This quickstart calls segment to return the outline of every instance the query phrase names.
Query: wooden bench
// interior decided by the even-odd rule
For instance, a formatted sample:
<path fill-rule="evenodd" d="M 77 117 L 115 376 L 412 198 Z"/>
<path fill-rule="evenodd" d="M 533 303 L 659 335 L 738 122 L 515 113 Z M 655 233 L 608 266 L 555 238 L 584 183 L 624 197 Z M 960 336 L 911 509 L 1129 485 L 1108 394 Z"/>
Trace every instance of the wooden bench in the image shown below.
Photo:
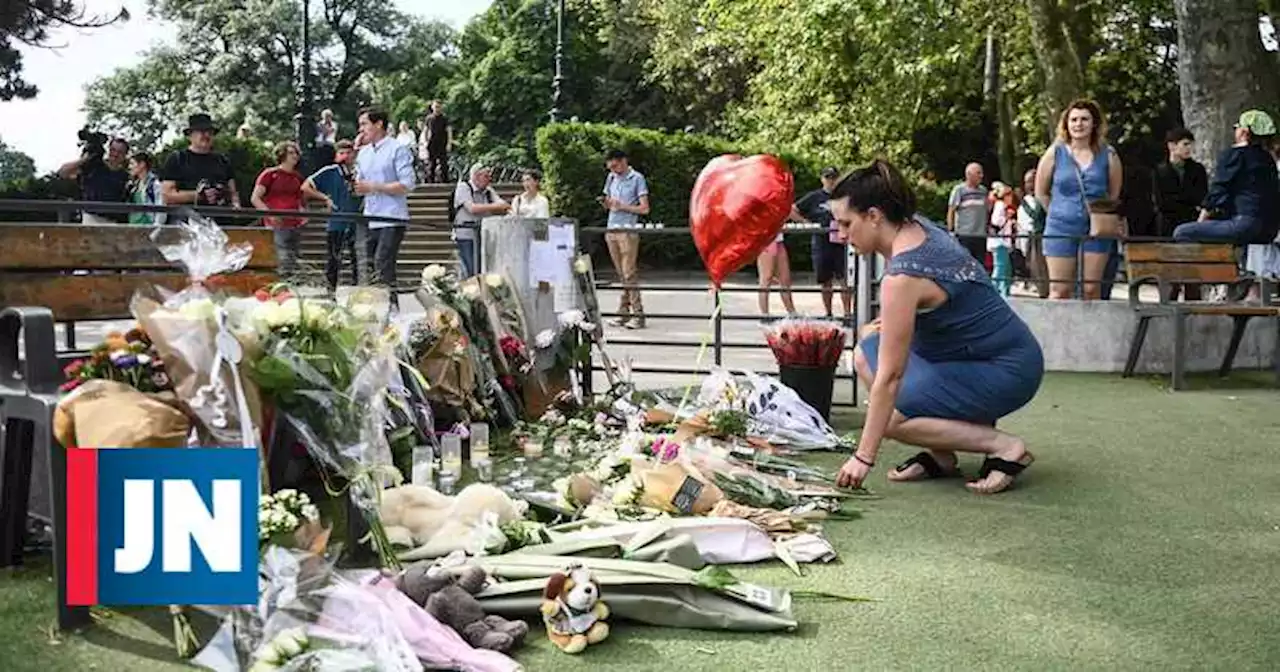
<path fill-rule="evenodd" d="M 1272 318 L 1277 334 L 1276 351 L 1273 355 L 1273 366 L 1280 386 L 1280 305 L 1273 305 L 1271 299 L 1274 284 L 1261 280 L 1261 301 L 1257 303 L 1234 301 L 1222 303 L 1194 301 L 1178 302 L 1170 298 L 1176 285 L 1239 285 L 1252 280 L 1240 277 L 1235 247 L 1229 244 L 1128 243 L 1125 251 L 1129 288 L 1129 299 L 1138 321 L 1123 375 L 1127 378 L 1133 374 L 1152 318 L 1170 317 L 1174 322 L 1174 352 L 1172 366 L 1172 385 L 1174 390 L 1184 389 L 1187 339 L 1187 317 L 1193 315 L 1217 315 L 1231 317 L 1234 321 L 1232 335 L 1219 371 L 1222 377 L 1229 374 L 1249 321 L 1255 317 Z M 1157 285 L 1160 299 L 1154 303 L 1142 301 L 1140 297 L 1141 286 Z"/>
<path fill-rule="evenodd" d="M 57 322 L 66 324 L 68 350 L 78 350 L 74 335 L 75 322 L 130 319 L 130 300 L 137 289 L 154 285 L 179 291 L 190 282 L 185 272 L 163 257 L 150 237 L 152 228 L 144 226 L 31 223 L 0 223 L 0 308 L 11 306 L 39 306 L 51 309 Z M 260 227 L 224 228 L 231 243 L 249 243 L 254 253 L 243 271 L 218 278 L 219 285 L 243 294 L 276 280 L 276 254 L 271 230 Z"/>
<path fill-rule="evenodd" d="M 0 223 L 0 418 L 5 430 L 0 466 L 0 568 L 22 564 L 29 514 L 52 525 L 58 624 L 63 630 L 89 624 L 88 608 L 65 606 L 66 548 L 61 531 L 65 529 L 66 503 L 65 452 L 52 435 L 52 417 L 63 378 L 54 333 L 54 321 L 66 323 L 68 334 L 74 333 L 74 322 L 130 319 L 129 303 L 136 290 L 153 285 L 177 291 L 190 284 L 186 273 L 162 257 L 151 238 L 151 227 L 62 224 Z M 246 293 L 277 280 L 276 257 L 271 230 L 260 228 L 224 228 L 231 243 L 251 243 L 254 253 L 243 271 L 219 277 L 217 286 Z M 62 352 L 64 359 L 77 353 Z"/>

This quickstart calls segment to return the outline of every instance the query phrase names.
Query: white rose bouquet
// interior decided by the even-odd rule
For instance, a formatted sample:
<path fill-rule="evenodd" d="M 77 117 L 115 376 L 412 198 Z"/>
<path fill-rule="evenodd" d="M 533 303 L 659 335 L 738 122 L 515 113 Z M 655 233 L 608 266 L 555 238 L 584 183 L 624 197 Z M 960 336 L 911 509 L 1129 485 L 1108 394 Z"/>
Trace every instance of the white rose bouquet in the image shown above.
<path fill-rule="evenodd" d="M 277 287 L 274 294 L 259 296 L 260 306 L 253 311 L 255 323 L 260 326 L 261 355 L 248 362 L 249 375 L 276 412 L 277 423 L 284 422 L 315 460 L 330 492 L 348 485 L 354 502 L 366 515 L 374 548 L 386 566 L 399 567 L 377 513 L 377 489 L 397 476 L 385 429 L 390 414 L 386 390 L 396 371 L 395 339 L 387 339 L 376 314 L 364 321 L 354 310 L 324 299 L 310 299 L 292 294 L 287 288 Z"/>

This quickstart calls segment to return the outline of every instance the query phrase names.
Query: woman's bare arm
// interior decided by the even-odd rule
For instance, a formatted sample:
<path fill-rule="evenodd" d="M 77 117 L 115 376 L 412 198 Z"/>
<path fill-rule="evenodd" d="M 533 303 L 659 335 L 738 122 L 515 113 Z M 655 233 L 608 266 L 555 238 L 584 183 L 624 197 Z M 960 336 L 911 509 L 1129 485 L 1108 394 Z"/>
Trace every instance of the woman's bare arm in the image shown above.
<path fill-rule="evenodd" d="M 905 371 L 915 323 L 916 313 L 927 280 L 900 275 L 886 277 L 881 286 L 882 304 L 879 333 L 878 365 L 870 391 L 869 404 L 856 454 L 873 463 L 894 413 L 898 394 Z"/>
<path fill-rule="evenodd" d="M 1037 168 L 1035 188 L 1035 196 L 1040 205 L 1047 210 L 1050 200 L 1053 174 L 1055 167 L 1055 152 L 1052 145 L 1040 159 Z"/>

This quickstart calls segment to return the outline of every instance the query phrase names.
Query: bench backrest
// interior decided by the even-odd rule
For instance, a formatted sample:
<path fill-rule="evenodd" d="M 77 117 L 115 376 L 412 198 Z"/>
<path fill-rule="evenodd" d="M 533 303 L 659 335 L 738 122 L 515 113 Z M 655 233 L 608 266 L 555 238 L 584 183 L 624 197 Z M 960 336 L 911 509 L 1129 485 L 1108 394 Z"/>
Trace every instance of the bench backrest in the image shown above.
<path fill-rule="evenodd" d="M 128 318 L 130 300 L 137 289 L 153 285 L 179 291 L 190 283 L 185 271 L 163 257 L 150 237 L 152 228 L 147 226 L 28 223 L 0 223 L 0 306 L 41 306 L 49 308 L 58 321 L 110 320 Z M 238 293 L 247 293 L 277 280 L 277 262 L 272 231 L 261 227 L 248 228 L 226 227 L 225 231 L 231 243 L 250 243 L 254 249 L 251 259 L 243 271 L 219 277 L 219 286 Z"/>
<path fill-rule="evenodd" d="M 1237 282 L 1239 275 L 1234 246 L 1230 244 L 1206 243 L 1177 243 L 1131 242 L 1125 244 L 1125 253 L 1129 282 L 1134 283 L 1144 279 L 1156 279 L 1159 283 L 1200 284 L 1227 284 Z"/>

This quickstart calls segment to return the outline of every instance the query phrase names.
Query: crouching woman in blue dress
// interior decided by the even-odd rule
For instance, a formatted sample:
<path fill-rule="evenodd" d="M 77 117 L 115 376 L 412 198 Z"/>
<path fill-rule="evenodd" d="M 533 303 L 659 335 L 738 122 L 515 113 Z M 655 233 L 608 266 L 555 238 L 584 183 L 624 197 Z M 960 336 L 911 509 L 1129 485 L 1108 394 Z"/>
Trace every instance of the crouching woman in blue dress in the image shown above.
<path fill-rule="evenodd" d="M 1045 369 L 1041 347 L 1027 326 L 997 292 L 984 268 L 943 230 L 914 219 L 915 197 L 897 170 L 887 162 L 878 161 L 845 177 L 832 192 L 830 204 L 842 236 L 861 253 L 878 253 L 887 259 L 886 275 L 881 283 L 881 318 L 864 328 L 854 357 L 858 376 L 870 390 L 869 406 L 857 450 L 841 469 L 838 480 L 841 485 L 859 486 L 875 465 L 885 437 L 927 449 L 894 468 L 889 480 L 904 481 L 960 476 L 956 453 L 979 453 L 985 457 L 977 478 L 966 485 L 973 493 L 992 494 L 1005 490 L 1034 459 L 1021 438 L 995 429 L 996 421 L 1026 405 L 1037 393 Z"/>

